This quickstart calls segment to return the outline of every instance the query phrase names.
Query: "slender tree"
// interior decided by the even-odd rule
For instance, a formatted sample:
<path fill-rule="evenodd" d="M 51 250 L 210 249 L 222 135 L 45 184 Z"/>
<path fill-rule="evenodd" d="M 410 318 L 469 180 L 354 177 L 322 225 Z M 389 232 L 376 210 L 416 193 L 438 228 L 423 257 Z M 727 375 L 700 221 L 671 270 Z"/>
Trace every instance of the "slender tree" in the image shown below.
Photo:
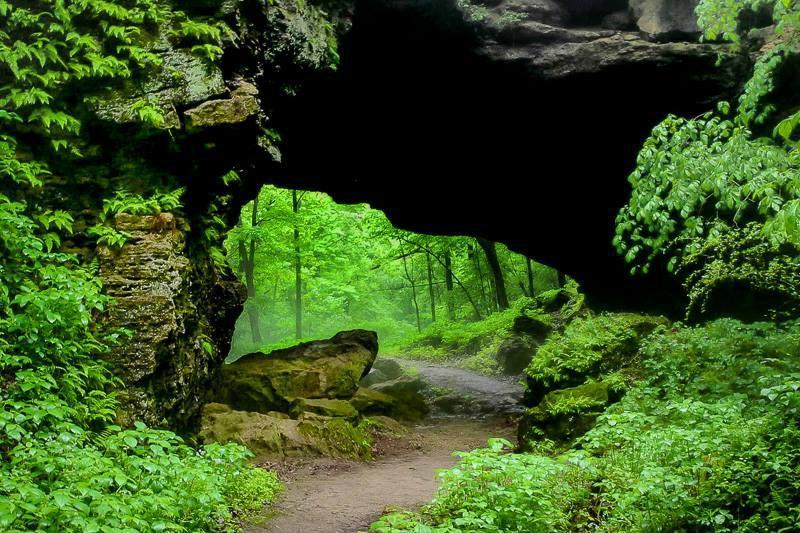
<path fill-rule="evenodd" d="M 482 238 L 476 240 L 483 250 L 492 273 L 497 304 L 500 310 L 504 310 L 509 308 L 509 303 L 504 280 L 502 269 L 497 255 L 496 244 L 492 241 Z"/>
<path fill-rule="evenodd" d="M 239 246 L 241 270 L 244 272 L 247 295 L 247 303 L 248 315 L 253 343 L 258 344 L 262 343 L 262 337 L 260 329 L 260 320 L 256 298 L 255 273 L 256 239 L 255 230 L 251 234 L 249 245 L 249 252 L 245 247 L 245 241 L 240 241 Z M 251 217 L 251 228 L 256 229 L 259 222 L 258 218 L 259 198 L 260 194 L 257 194 L 253 202 Z"/>
<path fill-rule="evenodd" d="M 431 317 L 432 322 L 436 322 L 436 303 L 434 282 L 433 275 L 433 270 L 431 258 L 431 253 L 425 253 L 426 260 L 427 274 L 429 294 Z"/>
<path fill-rule="evenodd" d="M 453 298 L 453 284 L 452 259 L 449 247 L 445 252 L 444 257 L 445 286 L 446 292 L 446 301 L 448 317 L 448 320 L 453 321 L 455 320 L 455 314 Z"/>
<path fill-rule="evenodd" d="M 417 298 L 416 287 L 416 281 L 415 277 L 410 273 L 407 262 L 407 255 L 403 255 L 402 262 L 403 260 L 403 266 L 406 278 L 409 282 L 412 290 L 412 299 L 415 310 L 417 329 L 419 333 L 422 330 L 420 316 L 420 312 Z M 413 259 L 412 261 L 412 272 L 413 270 Z"/>
<path fill-rule="evenodd" d="M 302 199 L 297 190 L 292 190 L 293 230 L 294 256 L 295 286 L 295 296 L 294 300 L 295 306 L 295 335 L 296 339 L 301 339 L 303 335 L 302 279 L 302 263 L 300 237 L 300 226 L 299 215 Z"/>

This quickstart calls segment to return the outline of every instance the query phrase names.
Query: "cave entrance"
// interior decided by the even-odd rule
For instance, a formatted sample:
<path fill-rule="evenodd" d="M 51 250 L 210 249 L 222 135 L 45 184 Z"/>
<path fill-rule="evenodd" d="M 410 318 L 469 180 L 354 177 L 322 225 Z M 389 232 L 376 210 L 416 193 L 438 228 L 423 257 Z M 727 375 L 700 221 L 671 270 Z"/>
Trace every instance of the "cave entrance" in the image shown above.
<path fill-rule="evenodd" d="M 237 321 L 227 362 L 257 351 L 266 353 L 305 340 L 327 338 L 342 330 L 359 328 L 377 331 L 384 351 L 400 347 L 427 329 L 445 328 L 447 324 L 476 322 L 511 307 L 525 306 L 526 300 L 557 288 L 565 281 L 555 270 L 512 251 L 502 244 L 470 237 L 425 235 L 394 228 L 382 211 L 370 208 L 367 204 L 339 204 L 325 193 L 265 186 L 241 210 L 239 222 L 225 241 L 228 263 L 247 289 L 247 300 Z"/>

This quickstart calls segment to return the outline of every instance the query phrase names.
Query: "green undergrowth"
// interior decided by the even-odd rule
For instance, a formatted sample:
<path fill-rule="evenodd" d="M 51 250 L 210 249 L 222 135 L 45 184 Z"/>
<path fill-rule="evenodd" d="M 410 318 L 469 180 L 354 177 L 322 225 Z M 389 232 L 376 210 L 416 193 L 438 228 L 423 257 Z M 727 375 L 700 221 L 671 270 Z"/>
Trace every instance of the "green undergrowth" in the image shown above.
<path fill-rule="evenodd" d="M 514 321 L 521 316 L 528 317 L 540 323 L 547 329 L 554 327 L 565 320 L 564 315 L 546 311 L 544 307 L 553 300 L 560 291 L 554 289 L 535 298 L 522 297 L 513 302 L 508 309 L 494 313 L 478 321 L 470 322 L 454 322 L 442 321 L 436 322 L 396 346 L 386 347 L 385 352 L 408 358 L 445 363 L 490 375 L 498 372 L 498 363 L 495 356 L 502 342 L 512 336 Z M 575 306 L 575 297 L 565 308 Z M 582 298 L 575 287 L 574 296 Z"/>
<path fill-rule="evenodd" d="M 536 453 L 510 454 L 496 440 L 488 448 L 464 454 L 460 465 L 442 474 L 442 485 L 435 500 L 418 514 L 399 513 L 386 516 L 372 526 L 372 531 L 611 531 L 797 531 L 800 521 L 800 322 L 745 324 L 728 318 L 697 327 L 680 327 L 651 335 L 640 350 L 644 378 L 598 419 L 597 425 L 566 452 L 554 456 L 552 443 L 539 441 Z"/>
<path fill-rule="evenodd" d="M 82 0 L 34 1 L 0 0 L 0 162 L 0 531 L 183 531 L 239 529 L 237 518 L 256 502 L 260 505 L 272 499 L 275 482 L 247 466 L 248 450 L 236 445 L 193 448 L 172 432 L 148 428 L 140 423 L 127 430 L 113 424 L 118 405 L 113 391 L 120 383 L 101 361 L 124 332 L 102 330 L 100 318 L 113 302 L 104 296 L 95 265 L 81 264 L 77 256 L 62 251 L 61 241 L 79 227 L 70 213 L 44 208 L 39 199 L 61 179 L 51 176 L 51 163 L 79 164 L 88 141 L 82 128 L 86 107 L 98 87 L 113 87 L 129 81 L 140 82 L 163 62 L 151 47 L 153 34 L 163 29 L 170 40 L 213 62 L 221 52 L 221 25 L 192 20 L 166 3 L 153 0 Z M 153 211 L 153 204 L 141 197 L 120 192 L 106 207 L 109 212 Z M 143 100 L 134 105 L 142 122 L 158 128 L 164 121 L 155 106 Z M 92 234 L 110 245 L 123 245 L 125 236 L 98 225 Z M 170 210 L 178 204 L 179 191 L 156 196 L 156 206 Z M 255 487 L 245 503 L 236 490 Z"/>
<path fill-rule="evenodd" d="M 568 325 L 564 331 L 553 333 L 539 349 L 525 372 L 533 383 L 541 387 L 556 388 L 561 385 L 569 386 L 580 383 L 587 375 L 611 374 L 623 367 L 634 364 L 641 339 L 658 328 L 667 326 L 668 321 L 662 318 L 630 313 L 605 313 L 597 315 L 577 318 Z"/>

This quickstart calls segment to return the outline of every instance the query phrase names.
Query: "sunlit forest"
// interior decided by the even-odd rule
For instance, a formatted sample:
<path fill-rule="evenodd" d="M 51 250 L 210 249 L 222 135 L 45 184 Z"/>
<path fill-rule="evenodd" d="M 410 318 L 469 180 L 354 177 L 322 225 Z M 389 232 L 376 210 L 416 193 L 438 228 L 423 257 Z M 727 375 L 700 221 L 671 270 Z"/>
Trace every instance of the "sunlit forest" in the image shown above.
<path fill-rule="evenodd" d="M 395 229 L 382 212 L 363 205 L 339 205 L 324 193 L 286 190 L 267 185 L 242 210 L 239 224 L 230 232 L 225 244 L 229 264 L 247 286 L 247 303 L 237 323 L 229 361 L 261 349 L 283 347 L 304 340 L 329 337 L 339 331 L 355 327 L 377 331 L 383 346 L 400 347 L 437 322 L 453 325 L 473 322 L 507 309 L 514 301 L 559 287 L 559 273 L 486 239 L 422 235 Z"/>
<path fill-rule="evenodd" d="M 0 0 L 0 532 L 548 533 L 553 532 L 800 532 L 800 0 Z"/>

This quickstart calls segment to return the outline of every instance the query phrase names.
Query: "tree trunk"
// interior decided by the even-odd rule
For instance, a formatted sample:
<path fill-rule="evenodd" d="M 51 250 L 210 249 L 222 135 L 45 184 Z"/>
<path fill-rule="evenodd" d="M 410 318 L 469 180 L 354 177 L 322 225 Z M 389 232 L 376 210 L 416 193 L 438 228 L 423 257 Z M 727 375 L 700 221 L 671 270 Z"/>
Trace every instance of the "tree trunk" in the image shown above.
<path fill-rule="evenodd" d="M 429 253 L 425 254 L 426 259 L 427 273 L 430 303 L 431 317 L 432 322 L 436 322 L 436 307 L 435 290 L 433 282 L 433 270 L 432 266 L 431 257 Z"/>
<path fill-rule="evenodd" d="M 532 260 L 528 257 L 526 257 L 527 278 L 528 284 L 528 296 L 532 298 L 534 295 L 534 280 L 532 264 Z"/>
<path fill-rule="evenodd" d="M 496 295 L 496 299 L 500 310 L 504 310 L 509 308 L 509 304 L 502 270 L 496 251 L 496 243 L 482 238 L 476 239 L 484 252 L 493 276 L 494 284 Z"/>
<path fill-rule="evenodd" d="M 300 238 L 300 231 L 298 217 L 300 206 L 300 199 L 298 198 L 297 191 L 293 189 L 292 194 L 292 205 L 294 216 L 294 233 L 293 237 L 294 245 L 295 289 L 295 335 L 298 340 L 302 338 L 302 331 L 303 326 L 302 321 L 303 316 L 302 307 L 302 268 Z"/>
<path fill-rule="evenodd" d="M 478 275 L 481 294 L 481 302 L 483 309 L 490 312 L 488 307 L 487 298 L 483 273 L 481 266 L 480 256 L 477 249 L 476 245 L 473 249 L 472 256 L 473 254 L 473 261 Z"/>
<path fill-rule="evenodd" d="M 244 242 L 239 242 L 239 249 L 240 257 L 245 258 L 241 260 L 244 272 L 248 303 L 247 306 L 252 339 L 254 344 L 260 344 L 263 342 L 260 328 L 260 319 L 256 299 L 256 293 L 254 277 L 256 242 L 252 237 L 249 244 L 249 252 L 246 251 Z M 251 227 L 255 228 L 258 224 L 258 215 L 259 195 L 257 194 L 253 202 L 251 221 Z"/>
<path fill-rule="evenodd" d="M 449 321 L 455 321 L 455 314 L 453 298 L 453 284 L 452 261 L 450 250 L 447 250 L 444 256 L 446 299 L 448 318 Z"/>
<path fill-rule="evenodd" d="M 421 324 L 419 307 L 417 299 L 416 289 L 416 285 L 415 281 L 410 274 L 408 268 L 407 263 L 406 256 L 403 256 L 403 265 L 406 277 L 411 285 L 412 291 L 412 298 L 413 304 L 415 309 L 418 332 L 421 332 Z"/>

